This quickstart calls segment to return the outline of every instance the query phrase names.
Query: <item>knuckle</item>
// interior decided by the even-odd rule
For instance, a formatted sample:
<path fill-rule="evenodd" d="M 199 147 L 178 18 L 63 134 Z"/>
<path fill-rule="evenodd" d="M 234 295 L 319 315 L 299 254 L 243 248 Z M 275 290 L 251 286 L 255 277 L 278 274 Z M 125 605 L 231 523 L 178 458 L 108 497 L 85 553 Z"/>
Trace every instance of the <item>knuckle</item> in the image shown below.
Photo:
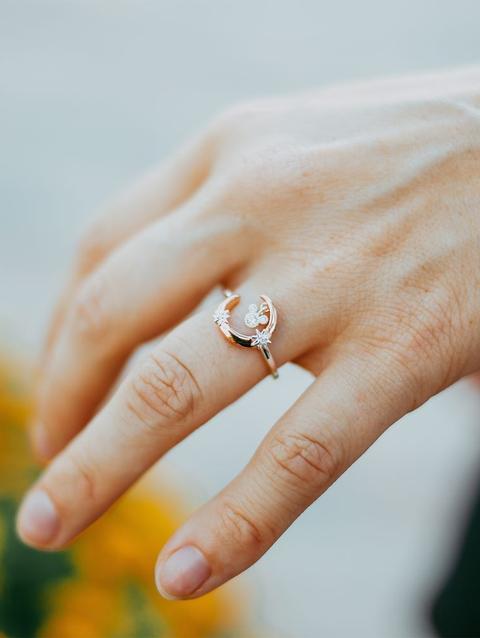
<path fill-rule="evenodd" d="M 267 201 L 269 206 L 282 211 L 291 205 L 301 209 L 306 208 L 314 199 L 319 202 L 319 189 L 318 182 L 313 177 L 316 169 L 310 153 L 282 148 L 282 144 L 274 139 L 268 139 L 256 148 L 238 152 L 229 167 L 226 182 L 228 195 L 261 213 Z"/>
<path fill-rule="evenodd" d="M 412 307 L 407 306 L 405 321 L 406 329 L 406 344 L 412 351 L 425 354 L 434 351 L 436 347 L 444 344 L 451 334 L 453 305 L 450 293 L 446 288 L 438 286 L 436 289 L 420 295 Z"/>
<path fill-rule="evenodd" d="M 72 304 L 71 315 L 71 319 L 77 332 L 89 338 L 98 339 L 106 334 L 108 327 L 109 321 L 106 289 L 103 278 L 98 272 L 93 276 L 91 276 L 82 283 Z"/>
<path fill-rule="evenodd" d="M 367 334 L 361 334 L 355 339 L 353 347 L 358 366 L 361 371 L 363 385 L 368 388 L 369 392 L 384 404 L 391 404 L 392 408 L 401 401 L 404 412 L 413 411 L 423 402 L 424 388 L 425 384 L 422 371 L 426 360 L 413 355 L 407 344 L 406 329 L 405 324 L 393 324 Z M 377 313 L 376 322 L 383 323 L 387 319 L 379 319 Z"/>
<path fill-rule="evenodd" d="M 253 100 L 238 103 L 227 108 L 218 115 L 217 116 L 214 121 L 214 128 L 218 134 L 222 134 L 230 132 L 232 128 L 236 128 L 240 125 L 249 121 L 256 117 L 262 109 L 257 101 Z"/>
<path fill-rule="evenodd" d="M 261 214 L 266 201 L 270 201 L 272 194 L 275 190 L 275 183 L 279 181 L 275 177 L 275 167 L 266 160 L 266 152 L 255 151 L 239 153 L 225 171 L 221 193 L 222 204 L 233 210 L 249 210 L 256 214 Z M 255 218 L 255 214 L 249 217 Z"/>
<path fill-rule="evenodd" d="M 81 276 L 87 274 L 99 263 L 105 258 L 109 250 L 109 245 L 103 225 L 97 222 L 88 227 L 81 237 L 78 243 L 76 261 L 76 267 L 77 273 Z"/>
<path fill-rule="evenodd" d="M 221 507 L 220 533 L 226 540 L 226 542 L 247 548 L 257 548 L 263 546 L 267 541 L 266 534 L 252 519 L 250 515 L 246 513 L 242 507 L 230 500 L 224 500 Z"/>
<path fill-rule="evenodd" d="M 426 396 L 436 392 L 453 382 L 464 364 L 462 357 L 463 350 L 458 343 L 456 335 L 461 334 L 459 327 L 461 322 L 460 313 L 455 295 L 445 288 L 438 288 L 415 299 L 415 303 L 406 303 L 396 308 L 388 328 L 380 331 L 377 340 L 384 359 L 410 390 L 414 408 L 423 402 Z"/>
<path fill-rule="evenodd" d="M 317 438 L 301 433 L 277 433 L 267 448 L 274 465 L 275 476 L 284 477 L 289 484 L 303 491 L 317 491 L 327 486 L 340 474 L 343 463 L 340 446 L 324 439 Z"/>
<path fill-rule="evenodd" d="M 97 474 L 91 463 L 86 458 L 86 454 L 71 454 L 68 458 L 70 482 L 75 485 L 75 492 L 83 502 L 95 502 L 96 498 L 96 480 Z"/>
<path fill-rule="evenodd" d="M 133 374 L 130 385 L 127 402 L 127 409 L 146 426 L 157 426 L 159 422 L 170 421 L 184 421 L 193 414 L 200 392 L 196 380 L 188 366 L 175 356 L 165 351 L 150 354 L 146 361 L 142 363 L 137 372 Z"/>
<path fill-rule="evenodd" d="M 417 320 L 412 324 L 406 346 L 416 355 L 428 355 L 437 362 L 450 362 L 452 368 L 456 366 L 456 357 L 462 350 L 456 340 L 456 335 L 462 334 L 461 318 L 461 303 L 454 291 L 445 287 L 434 291 L 420 307 L 420 313 L 417 309 Z"/>
<path fill-rule="evenodd" d="M 448 329 L 447 322 L 442 318 L 424 316 L 420 319 L 416 320 L 406 328 L 400 342 L 393 345 L 390 350 L 399 369 L 405 379 L 410 380 L 413 395 L 417 397 L 414 402 L 414 407 L 418 407 L 423 401 L 425 396 L 441 389 L 449 378 L 454 367 L 453 362 L 454 354 L 447 340 Z"/>

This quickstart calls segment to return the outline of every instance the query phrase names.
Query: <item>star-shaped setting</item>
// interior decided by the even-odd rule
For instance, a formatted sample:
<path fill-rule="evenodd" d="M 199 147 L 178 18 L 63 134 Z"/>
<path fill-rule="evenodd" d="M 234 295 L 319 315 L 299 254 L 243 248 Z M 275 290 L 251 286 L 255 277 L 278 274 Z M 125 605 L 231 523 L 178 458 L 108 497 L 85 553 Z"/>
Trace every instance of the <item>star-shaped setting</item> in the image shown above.
<path fill-rule="evenodd" d="M 267 330 L 261 330 L 263 331 L 256 330 L 256 333 L 252 341 L 252 346 L 266 346 L 271 343 L 271 333 Z"/>
<path fill-rule="evenodd" d="M 225 309 L 220 309 L 222 310 L 217 310 L 213 315 L 213 319 L 216 324 L 221 327 L 228 323 L 228 320 L 230 316 L 230 312 L 229 311 Z"/>
<path fill-rule="evenodd" d="M 213 321 L 227 340 L 234 345 L 255 350 L 262 356 L 273 378 L 278 378 L 277 366 L 269 347 L 277 324 L 277 311 L 271 299 L 265 294 L 260 295 L 260 304 L 250 304 L 244 319 L 245 325 L 252 330 L 245 334 L 230 324 L 230 319 L 234 310 L 240 302 L 240 295 L 229 290 L 224 290 L 224 299 L 213 313 Z"/>

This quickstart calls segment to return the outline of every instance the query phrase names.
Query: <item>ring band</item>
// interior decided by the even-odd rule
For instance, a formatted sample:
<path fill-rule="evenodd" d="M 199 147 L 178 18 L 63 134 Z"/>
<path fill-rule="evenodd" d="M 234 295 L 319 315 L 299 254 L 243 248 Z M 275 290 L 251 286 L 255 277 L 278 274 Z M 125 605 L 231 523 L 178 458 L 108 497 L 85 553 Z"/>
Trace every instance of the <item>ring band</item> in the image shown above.
<path fill-rule="evenodd" d="M 271 299 L 266 295 L 260 295 L 261 305 L 251 304 L 244 319 L 245 325 L 250 328 L 255 328 L 255 335 L 244 335 L 231 327 L 229 322 L 231 310 L 240 302 L 240 296 L 225 288 L 224 292 L 225 298 L 218 306 L 213 315 L 213 320 L 228 341 L 243 347 L 256 347 L 261 353 L 274 379 L 278 378 L 278 370 L 269 348 L 272 336 L 277 324 L 277 311 Z M 263 328 L 258 329 L 259 325 Z"/>

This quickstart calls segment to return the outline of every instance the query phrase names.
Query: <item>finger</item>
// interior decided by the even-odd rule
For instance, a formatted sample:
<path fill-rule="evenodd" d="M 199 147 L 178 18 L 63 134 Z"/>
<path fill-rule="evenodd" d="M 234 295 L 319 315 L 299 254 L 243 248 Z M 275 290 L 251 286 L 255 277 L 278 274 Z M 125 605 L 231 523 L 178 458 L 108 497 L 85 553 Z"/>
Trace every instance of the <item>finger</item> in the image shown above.
<path fill-rule="evenodd" d="M 210 135 L 203 133 L 182 147 L 168 160 L 145 175 L 98 213 L 97 219 L 91 224 L 80 243 L 74 269 L 54 312 L 49 326 L 45 345 L 41 360 L 45 360 L 63 323 L 65 314 L 81 280 L 91 272 L 120 244 L 159 218 L 180 206 L 199 189 L 209 174 L 213 153 L 213 146 Z"/>
<path fill-rule="evenodd" d="M 257 350 L 231 346 L 212 322 L 210 313 L 201 312 L 174 329 L 154 350 L 121 384 L 110 401 L 78 436 L 56 457 L 27 498 L 19 514 L 19 534 L 28 542 L 37 546 L 58 547 L 63 545 L 95 519 L 147 469 L 163 454 L 192 431 L 242 394 L 266 374 L 266 365 Z M 272 350 L 280 363 L 297 355 L 311 343 L 313 326 L 307 324 L 300 330 L 292 332 L 286 321 L 277 330 Z M 272 286 L 272 299 L 278 299 L 279 317 L 292 316 L 298 300 L 276 297 Z M 258 296 L 249 294 L 244 298 L 250 301 Z"/>
<path fill-rule="evenodd" d="M 337 355 L 332 363 L 270 432 L 245 470 L 212 501 L 200 509 L 169 541 L 160 554 L 156 569 L 156 580 L 160 593 L 169 598 L 186 598 L 200 596 L 224 583 L 256 562 L 300 514 L 348 468 L 383 431 L 409 409 L 411 388 L 375 357 L 350 353 Z"/>
<path fill-rule="evenodd" d="M 211 204 L 209 197 L 190 200 L 183 210 L 145 229 L 115 251 L 83 283 L 68 313 L 38 390 L 38 422 L 36 426 L 36 443 L 40 442 L 38 453 L 42 458 L 54 456 L 92 416 L 115 380 L 126 359 L 135 347 L 165 331 L 189 313 L 209 290 L 242 263 L 249 249 L 244 234 L 234 221 L 220 225 L 217 218 L 211 222 L 201 217 L 201 208 Z"/>

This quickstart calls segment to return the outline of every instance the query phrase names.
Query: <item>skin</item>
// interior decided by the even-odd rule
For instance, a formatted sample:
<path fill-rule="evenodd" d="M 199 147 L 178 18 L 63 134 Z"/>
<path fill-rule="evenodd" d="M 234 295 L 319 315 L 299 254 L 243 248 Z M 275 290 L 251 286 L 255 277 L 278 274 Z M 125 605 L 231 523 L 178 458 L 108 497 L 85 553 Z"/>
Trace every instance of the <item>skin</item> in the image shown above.
<path fill-rule="evenodd" d="M 254 102 L 227 111 L 173 157 L 112 203 L 95 222 L 79 248 L 76 264 L 53 321 L 44 355 L 34 442 L 41 457 L 53 459 L 27 496 L 18 516 L 18 532 L 27 543 L 45 549 L 60 549 L 98 517 L 165 452 L 262 379 L 268 372 L 258 352 L 230 345 L 211 321 L 212 309 L 184 318 L 219 282 L 241 293 L 243 306 L 232 313 L 241 320 L 248 305 L 266 292 L 278 308 L 279 323 L 270 346 L 279 365 L 290 360 L 311 371 L 316 380 L 270 431 L 245 469 L 212 500 L 199 509 L 160 551 L 155 576 L 162 595 L 183 599 L 207 593 L 252 565 L 302 513 L 396 420 L 463 376 L 480 369 L 480 72 L 478 68 L 336 87 L 305 95 Z M 110 394 L 122 366 L 138 345 L 173 328 Z"/>

